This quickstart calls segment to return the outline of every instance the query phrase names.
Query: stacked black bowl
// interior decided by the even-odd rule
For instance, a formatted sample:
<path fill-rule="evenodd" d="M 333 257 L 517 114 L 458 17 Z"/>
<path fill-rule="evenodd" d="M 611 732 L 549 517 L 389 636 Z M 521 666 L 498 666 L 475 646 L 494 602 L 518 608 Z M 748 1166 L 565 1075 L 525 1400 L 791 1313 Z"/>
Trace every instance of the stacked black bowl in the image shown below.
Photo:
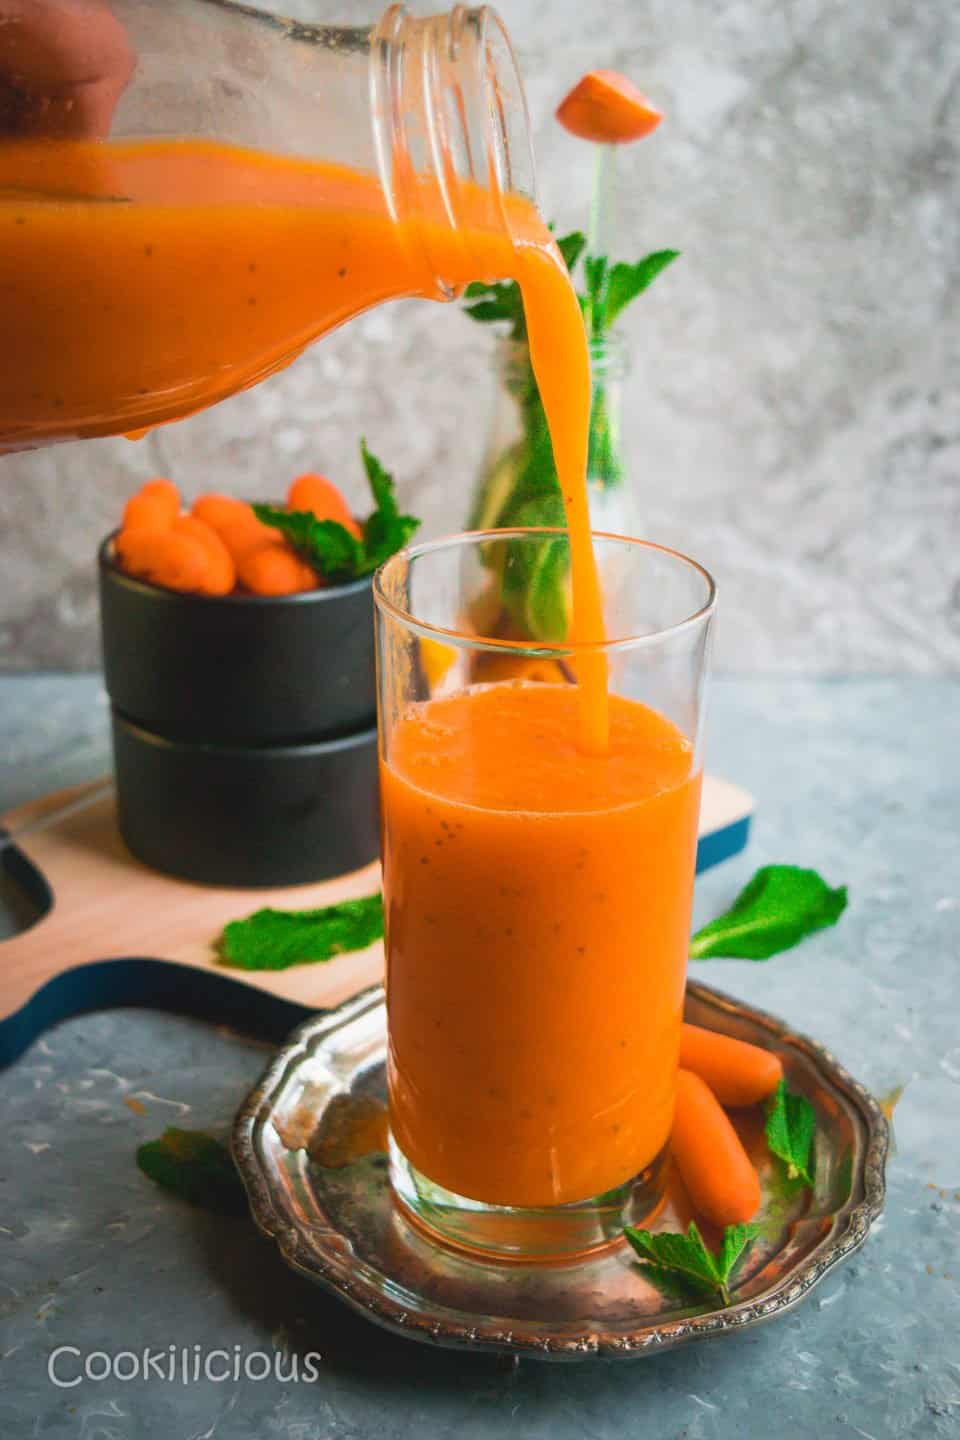
<path fill-rule="evenodd" d="M 279 597 L 244 595 L 213 597 L 176 592 L 127 576 L 114 561 L 112 535 L 102 545 L 99 560 L 102 641 L 106 686 L 111 702 L 119 829 L 131 853 L 151 867 L 201 882 L 241 887 L 287 885 L 321 880 L 359 868 L 377 856 L 379 838 L 374 643 L 370 579 Z"/>

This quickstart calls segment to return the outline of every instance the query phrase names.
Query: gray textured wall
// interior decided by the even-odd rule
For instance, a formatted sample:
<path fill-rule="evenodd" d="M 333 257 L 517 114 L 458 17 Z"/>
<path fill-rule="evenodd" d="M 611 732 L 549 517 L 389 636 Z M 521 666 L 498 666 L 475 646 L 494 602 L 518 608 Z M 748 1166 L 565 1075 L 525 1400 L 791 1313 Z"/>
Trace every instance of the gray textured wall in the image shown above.
<path fill-rule="evenodd" d="M 628 324 L 634 357 L 626 432 L 646 535 L 687 549 L 714 569 L 723 588 L 718 663 L 729 671 L 951 671 L 960 667 L 960 207 L 960 6 L 950 0 L 504 0 L 501 7 L 520 52 L 534 121 L 543 207 L 564 226 L 584 221 L 590 180 L 589 148 L 564 136 L 550 119 L 555 102 L 584 68 L 610 64 L 632 75 L 669 113 L 658 136 L 624 156 L 628 182 L 622 217 L 626 253 L 675 244 L 684 258 L 637 307 Z M 141 442 L 100 441 L 0 460 L 0 668 L 87 667 L 97 662 L 93 550 L 130 490 L 151 473 L 173 474 L 188 494 L 216 487 L 248 495 L 278 490 L 297 469 L 319 467 L 360 493 L 355 440 L 363 432 L 402 478 L 406 498 L 436 534 L 461 523 L 488 417 L 489 339 L 450 309 L 408 302 L 376 312 L 333 337 L 261 389 Z M 300 13 L 357 21 L 377 6 L 304 2 Z"/>

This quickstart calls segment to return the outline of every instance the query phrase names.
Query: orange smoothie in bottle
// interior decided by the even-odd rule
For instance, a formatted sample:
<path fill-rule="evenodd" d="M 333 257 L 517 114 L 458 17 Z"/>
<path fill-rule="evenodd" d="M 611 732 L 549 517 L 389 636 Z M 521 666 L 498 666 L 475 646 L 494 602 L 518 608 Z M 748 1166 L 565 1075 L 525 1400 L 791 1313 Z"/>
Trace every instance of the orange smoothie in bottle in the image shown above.
<path fill-rule="evenodd" d="M 636 702 L 610 697 L 609 749 L 603 757 L 584 753 L 577 743 L 577 691 L 571 686 L 501 682 L 430 701 L 398 720 L 382 772 L 385 896 L 387 909 L 391 1127 L 398 1145 L 417 1170 L 455 1193 L 496 1205 L 537 1206 L 582 1201 L 623 1183 L 655 1159 L 669 1138 L 683 999 L 699 799 L 691 745 L 668 720 Z"/>
<path fill-rule="evenodd" d="M 492 212 L 489 193 L 466 181 L 458 191 L 462 212 L 451 228 L 433 182 L 408 182 L 408 219 L 393 216 L 377 175 L 343 166 L 278 156 L 209 139 L 114 141 L 23 141 L 0 146 L 0 288 L 5 342 L 0 351 L 0 451 L 78 437 L 138 432 L 202 409 L 282 368 L 319 336 L 378 303 L 405 296 L 441 297 L 441 283 L 455 287 L 485 276 L 515 278 L 523 289 L 534 367 L 543 395 L 571 532 L 575 639 L 600 639 L 603 618 L 590 540 L 585 473 L 590 396 L 589 365 L 580 311 L 561 258 L 536 207 L 519 195 L 504 195 Z M 586 658 L 582 667 L 581 741 L 600 752 L 605 742 L 605 673 L 602 659 Z"/>

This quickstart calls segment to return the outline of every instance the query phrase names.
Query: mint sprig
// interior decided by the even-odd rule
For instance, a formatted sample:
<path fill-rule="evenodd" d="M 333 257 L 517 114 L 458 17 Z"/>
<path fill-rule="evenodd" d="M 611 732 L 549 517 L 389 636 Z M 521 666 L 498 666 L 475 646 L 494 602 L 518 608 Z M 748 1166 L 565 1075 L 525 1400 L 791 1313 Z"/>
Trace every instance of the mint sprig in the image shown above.
<path fill-rule="evenodd" d="M 657 1233 L 629 1226 L 625 1228 L 624 1234 L 641 1261 L 646 1265 L 677 1277 L 697 1290 L 718 1294 L 725 1305 L 730 1303 L 730 1281 L 732 1274 L 759 1231 L 759 1226 L 752 1223 L 729 1226 L 725 1229 L 719 1254 L 714 1254 L 706 1245 L 695 1221 L 691 1221 L 686 1234 L 666 1232 Z"/>
<path fill-rule="evenodd" d="M 647 289 L 662 272 L 679 257 L 680 252 L 672 248 L 649 253 L 635 263 L 621 262 L 611 264 L 605 256 L 586 257 L 584 264 L 586 292 L 581 301 L 592 338 L 599 339 L 605 334 L 628 304 Z"/>
<path fill-rule="evenodd" d="M 815 1108 L 806 1097 L 788 1090 L 785 1082 L 782 1078 L 769 1102 L 765 1131 L 768 1145 L 772 1153 L 785 1163 L 787 1180 L 800 1180 L 811 1189 L 814 1185 L 813 1146 L 816 1124 Z"/>
<path fill-rule="evenodd" d="M 847 887 L 831 888 L 816 871 L 788 865 L 770 865 L 760 869 L 738 896 L 729 910 L 700 929 L 692 938 L 689 952 L 692 959 L 704 959 L 717 956 L 762 960 L 796 945 L 803 939 L 818 930 L 835 924 L 847 905 Z"/>
<path fill-rule="evenodd" d="M 327 580 L 343 583 L 373 573 L 386 559 L 404 546 L 419 526 L 419 520 L 398 510 L 394 479 L 368 447 L 365 440 L 361 440 L 361 457 L 375 506 L 362 527 L 362 538 L 358 538 L 337 521 L 319 520 L 310 512 L 289 510 L 257 503 L 253 507 L 258 519 L 280 532 L 314 569 Z"/>

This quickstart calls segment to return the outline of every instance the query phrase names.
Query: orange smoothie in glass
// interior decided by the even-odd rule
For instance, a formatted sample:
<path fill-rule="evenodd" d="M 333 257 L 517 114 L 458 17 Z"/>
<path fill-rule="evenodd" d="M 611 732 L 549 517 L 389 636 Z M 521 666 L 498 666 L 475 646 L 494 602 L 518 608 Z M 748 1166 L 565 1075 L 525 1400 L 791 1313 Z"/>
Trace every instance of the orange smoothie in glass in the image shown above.
<path fill-rule="evenodd" d="M 580 1201 L 622 1184 L 656 1158 L 669 1137 L 684 988 L 699 801 L 691 744 L 670 722 L 642 704 L 610 696 L 608 750 L 602 757 L 583 752 L 577 742 L 577 690 L 573 686 L 506 682 L 470 689 L 413 707 L 397 722 L 382 773 L 391 1127 L 406 1158 L 433 1181 L 460 1195 L 497 1205 L 538 1206 Z"/>

